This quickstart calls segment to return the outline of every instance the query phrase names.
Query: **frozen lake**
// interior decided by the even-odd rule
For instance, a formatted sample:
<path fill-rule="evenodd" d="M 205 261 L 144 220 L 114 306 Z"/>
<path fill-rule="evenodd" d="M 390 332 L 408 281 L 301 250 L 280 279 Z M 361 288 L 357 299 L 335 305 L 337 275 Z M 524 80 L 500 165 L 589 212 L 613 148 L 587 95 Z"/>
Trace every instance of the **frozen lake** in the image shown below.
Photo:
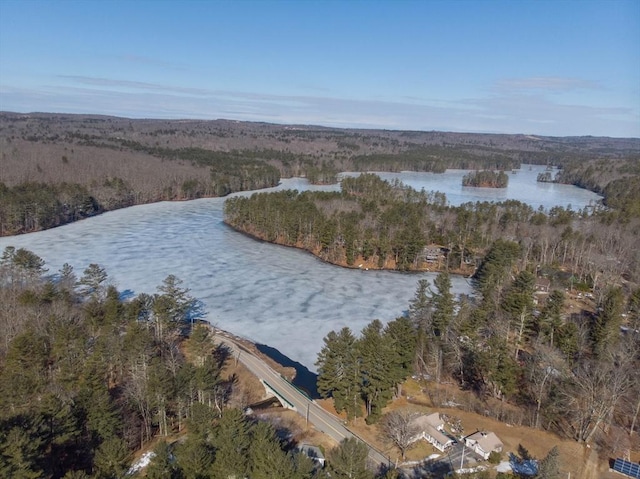
<path fill-rule="evenodd" d="M 399 179 L 405 184 L 419 191 L 422 187 L 427 191 L 434 190 L 444 192 L 449 203 L 456 206 L 466 202 L 487 201 L 502 201 L 510 199 L 521 201 L 530 205 L 536 210 L 541 205 L 547 210 L 555 206 L 571 206 L 574 211 L 581 209 L 587 205 L 600 201 L 601 197 L 593 192 L 570 185 L 536 182 L 538 174 L 547 170 L 544 166 L 530 165 L 523 165 L 522 169 L 509 174 L 509 183 L 507 189 L 462 187 L 462 178 L 469 170 L 448 170 L 442 174 L 418 172 L 386 173 L 375 173 L 385 180 Z M 552 170 L 551 175 L 555 175 L 556 170 Z"/>
<path fill-rule="evenodd" d="M 210 322 L 221 328 L 274 348 L 312 370 L 323 339 L 328 332 L 347 326 L 357 333 L 373 319 L 389 321 L 403 314 L 415 292 L 419 278 L 433 279 L 433 274 L 405 274 L 390 272 L 350 270 L 326 264 L 301 251 L 255 241 L 233 231 L 222 222 L 224 197 L 183 202 L 164 202 L 118 210 L 51 230 L 14 237 L 0 238 L 0 251 L 10 245 L 29 249 L 44 258 L 51 274 L 57 272 L 65 262 L 71 264 L 79 277 L 89 263 L 98 263 L 106 269 L 113 283 L 122 291 L 153 293 L 167 275 L 176 274 L 193 295 L 204 303 Z M 444 191 L 452 204 L 477 200 L 472 196 L 456 203 L 457 194 L 492 195 L 497 192 L 460 187 L 463 172 L 455 171 L 440 175 L 411 173 L 381 174 L 383 178 L 397 177 L 414 187 Z M 549 205 L 570 203 L 576 209 L 598 199 L 597 195 L 566 185 L 542 185 L 544 195 L 536 191 L 535 174 L 526 170 L 511 176 L 509 188 L 516 199 L 525 189 L 514 180 L 533 176 L 533 199 L 550 201 Z M 326 187 L 311 186 L 304 179 L 285 179 L 276 189 L 339 189 L 337 185 Z M 465 278 L 455 277 L 451 279 L 456 293 L 471 292 Z M 450 185 L 451 191 L 443 190 L 442 185 Z"/>

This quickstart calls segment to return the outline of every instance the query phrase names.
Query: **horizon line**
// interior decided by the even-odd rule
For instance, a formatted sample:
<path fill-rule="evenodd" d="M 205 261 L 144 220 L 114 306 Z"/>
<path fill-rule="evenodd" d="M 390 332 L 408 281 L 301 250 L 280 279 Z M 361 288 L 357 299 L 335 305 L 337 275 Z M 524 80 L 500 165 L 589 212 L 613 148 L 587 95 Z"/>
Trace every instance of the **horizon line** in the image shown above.
<path fill-rule="evenodd" d="M 6 110 L 0 110 L 0 115 L 8 114 L 21 115 L 51 115 L 86 116 L 111 118 L 138 121 L 181 121 L 202 122 L 225 121 L 240 123 L 264 124 L 278 126 L 292 126 L 312 128 L 320 128 L 340 130 L 380 131 L 399 132 L 432 133 L 443 133 L 477 135 L 512 136 L 520 136 L 536 138 L 602 138 L 626 140 L 640 140 L 640 137 L 633 137 L 597 135 L 590 134 L 576 135 L 543 135 L 523 132 L 519 133 L 508 133 L 493 131 L 445 130 L 432 129 L 428 130 L 387 128 L 348 127 L 308 123 L 285 123 L 251 120 L 242 120 L 221 117 L 208 119 L 191 117 L 157 117 L 116 115 L 103 113 L 76 113 L 64 111 L 33 111 L 25 112 Z"/>

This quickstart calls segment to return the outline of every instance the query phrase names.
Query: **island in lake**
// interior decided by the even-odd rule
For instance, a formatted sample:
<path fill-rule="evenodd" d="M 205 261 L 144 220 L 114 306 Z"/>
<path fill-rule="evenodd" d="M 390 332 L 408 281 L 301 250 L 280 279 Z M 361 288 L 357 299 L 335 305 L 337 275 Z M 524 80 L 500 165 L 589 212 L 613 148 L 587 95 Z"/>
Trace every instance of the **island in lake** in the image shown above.
<path fill-rule="evenodd" d="M 506 188 L 508 185 L 508 175 L 502 171 L 497 172 L 489 170 L 482 170 L 480 171 L 470 172 L 463 177 L 462 182 L 462 186 L 499 188 Z"/>

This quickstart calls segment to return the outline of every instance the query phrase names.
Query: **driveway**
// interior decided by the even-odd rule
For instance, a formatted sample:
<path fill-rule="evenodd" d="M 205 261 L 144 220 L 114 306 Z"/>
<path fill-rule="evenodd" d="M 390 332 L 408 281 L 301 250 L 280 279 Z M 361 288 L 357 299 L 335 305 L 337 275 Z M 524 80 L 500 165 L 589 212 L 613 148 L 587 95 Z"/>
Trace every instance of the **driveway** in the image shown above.
<path fill-rule="evenodd" d="M 461 468 L 471 468 L 477 466 L 479 460 L 478 456 L 460 442 L 458 442 L 449 448 L 439 457 L 434 460 L 421 463 L 407 468 L 403 468 L 403 472 L 406 477 L 414 479 L 429 477 L 445 477 L 448 473 Z"/>

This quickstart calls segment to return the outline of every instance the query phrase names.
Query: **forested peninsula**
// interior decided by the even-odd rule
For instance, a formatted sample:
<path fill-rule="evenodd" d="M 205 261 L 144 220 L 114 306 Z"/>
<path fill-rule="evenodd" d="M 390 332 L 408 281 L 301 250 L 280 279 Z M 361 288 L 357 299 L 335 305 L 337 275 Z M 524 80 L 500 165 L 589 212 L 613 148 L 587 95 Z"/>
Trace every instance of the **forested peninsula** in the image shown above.
<path fill-rule="evenodd" d="M 449 271 L 468 275 L 472 274 L 490 245 L 499 238 L 519 241 L 523 248 L 522 264 L 524 268 L 535 267 L 564 284 L 572 273 L 578 281 L 594 288 L 622 275 L 636 283 L 640 277 L 640 261 L 636 252 L 639 218 L 628 219 L 618 211 L 605 209 L 577 211 L 557 206 L 545 213 L 518 201 L 465 203 L 459 206 L 450 206 L 441 192 L 418 192 L 398 182 L 390 183 L 373 174 L 364 174 L 357 177 L 346 177 L 341 181 L 342 192 L 311 192 L 285 191 L 232 198 L 225 202 L 225 221 L 234 228 L 262 240 L 304 249 L 324 260 L 341 266 L 409 271 Z M 614 250 L 618 261 L 609 261 L 607 257 Z"/>

